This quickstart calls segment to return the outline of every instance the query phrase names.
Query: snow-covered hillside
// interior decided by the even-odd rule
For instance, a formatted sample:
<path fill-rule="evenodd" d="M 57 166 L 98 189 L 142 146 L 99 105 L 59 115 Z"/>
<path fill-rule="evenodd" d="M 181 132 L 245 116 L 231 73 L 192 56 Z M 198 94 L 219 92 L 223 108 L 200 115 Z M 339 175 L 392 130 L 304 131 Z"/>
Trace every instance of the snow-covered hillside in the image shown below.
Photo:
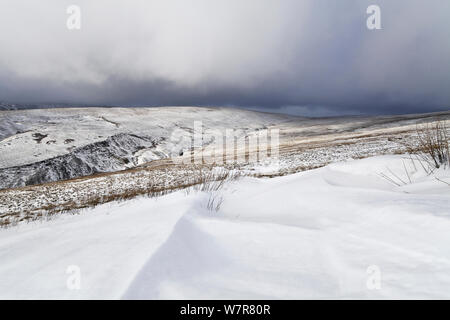
<path fill-rule="evenodd" d="M 172 107 L 164 108 L 92 108 L 42 109 L 7 111 L 0 111 L 0 188 L 23 186 L 84 176 L 100 172 L 113 172 L 136 166 L 153 160 L 172 157 L 191 149 L 191 140 L 171 139 L 174 130 L 193 132 L 194 121 L 201 121 L 204 129 L 236 129 L 236 133 L 242 136 L 250 132 L 285 122 L 291 118 L 286 116 L 249 111 L 221 108 Z"/>
<path fill-rule="evenodd" d="M 348 117 L 313 119 L 227 108 L 173 107 L 154 108 L 67 108 L 0 111 L 0 189 L 25 186 L 92 175 L 96 173 L 113 172 L 135 167 L 155 160 L 172 158 L 190 152 L 194 149 L 204 147 L 215 140 L 205 136 L 201 146 L 193 145 L 191 139 L 187 138 L 193 131 L 195 121 L 201 121 L 204 130 L 218 130 L 224 134 L 226 129 L 233 130 L 235 138 L 247 136 L 264 129 L 279 129 L 281 156 L 288 155 L 283 161 L 287 171 L 295 172 L 300 167 L 317 167 L 330 162 L 339 154 L 344 153 L 339 159 L 397 152 L 400 145 L 394 140 L 408 138 L 405 132 L 414 132 L 416 123 L 430 121 L 450 119 L 450 112 L 416 115 L 375 117 Z M 314 147 L 326 147 L 319 152 L 307 153 Z M 354 145 L 356 137 L 363 147 Z M 320 159 L 313 158 L 320 153 Z"/>
<path fill-rule="evenodd" d="M 287 176 L 269 179 L 244 178 L 226 185 L 224 189 L 212 194 L 202 192 L 186 194 L 180 191 L 156 199 L 140 198 L 120 203 L 111 203 L 83 211 L 78 215 L 60 215 L 51 221 L 40 221 L 9 228 L 0 232 L 0 298 L 206 298 L 273 298 L 278 299 L 323 298 L 450 298 L 450 180 L 449 170 L 436 171 L 433 176 L 427 176 L 419 166 L 402 156 L 381 156 L 360 160 L 353 160 Z M 379 173 L 394 174 L 406 180 L 406 169 L 412 181 L 399 187 L 380 177 Z M 66 284 L 72 276 L 73 265 L 80 271 L 81 289 L 70 290 Z M 379 271 L 380 289 L 368 286 L 373 270 Z M 212 198 L 224 200 L 218 211 L 206 209 Z"/>

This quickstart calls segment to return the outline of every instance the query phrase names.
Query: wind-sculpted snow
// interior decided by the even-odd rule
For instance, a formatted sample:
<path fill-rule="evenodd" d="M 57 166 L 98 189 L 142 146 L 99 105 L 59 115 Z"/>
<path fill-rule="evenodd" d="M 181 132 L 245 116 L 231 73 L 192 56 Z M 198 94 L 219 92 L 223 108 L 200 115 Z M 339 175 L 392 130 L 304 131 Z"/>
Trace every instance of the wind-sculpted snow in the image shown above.
<path fill-rule="evenodd" d="M 214 237 L 204 231 L 189 214 L 193 212 L 188 212 L 176 223 L 170 236 L 162 246 L 151 257 L 138 274 L 122 298 L 127 299 L 158 299 L 161 286 L 163 286 L 168 274 L 179 280 L 182 281 L 187 277 L 194 277 L 209 274 L 212 276 L 217 273 L 222 271 L 224 266 L 232 262 L 226 256 L 223 249 L 216 242 Z M 198 208 L 193 207 L 191 211 L 196 212 Z M 177 263 L 173 263 L 173 258 L 176 256 Z M 175 297 L 177 292 L 171 292 Z"/>
<path fill-rule="evenodd" d="M 225 201 L 218 213 L 208 213 L 198 200 L 198 206 L 189 209 L 179 221 L 164 244 L 149 258 L 122 297 L 126 299 L 353 299 L 443 298 L 449 296 L 450 280 L 445 275 L 450 270 L 448 244 L 450 237 L 446 230 L 450 225 L 450 196 L 448 185 L 434 178 L 449 182 L 449 170 L 437 170 L 433 176 L 428 176 L 421 167 L 404 156 L 384 156 L 333 164 L 323 168 L 285 177 L 259 181 L 247 178 L 228 186 L 221 193 Z M 412 182 L 397 187 L 378 175 L 389 170 L 403 179 L 409 174 Z M 368 284 L 372 273 L 368 272 L 369 267 L 380 271 L 380 288 L 373 288 Z"/>
<path fill-rule="evenodd" d="M 339 162 L 317 169 L 272 179 L 259 179 L 247 177 L 227 182 L 217 193 L 224 200 L 218 211 L 210 211 L 207 206 L 212 192 L 182 190 L 156 198 L 140 197 L 121 202 L 112 202 L 83 210 L 76 214 L 59 214 L 49 221 L 31 222 L 0 230 L 0 298 L 7 299 L 314 299 L 450 299 L 450 186 L 450 170 L 442 168 L 428 175 L 418 162 L 403 154 Z M 79 267 L 81 279 L 80 290 L 71 290 L 67 284 L 72 274 L 65 273 L 69 266 Z M 396 185 L 381 177 L 381 173 L 395 175 L 409 183 Z M 96 190 L 88 184 L 81 188 L 87 194 Z M 25 189 L 10 198 L 27 197 Z M 370 270 L 379 270 L 377 279 Z M 46 194 L 58 197 L 51 189 Z M 161 169 L 156 175 L 164 180 Z M 379 279 L 379 287 L 372 286 Z"/>

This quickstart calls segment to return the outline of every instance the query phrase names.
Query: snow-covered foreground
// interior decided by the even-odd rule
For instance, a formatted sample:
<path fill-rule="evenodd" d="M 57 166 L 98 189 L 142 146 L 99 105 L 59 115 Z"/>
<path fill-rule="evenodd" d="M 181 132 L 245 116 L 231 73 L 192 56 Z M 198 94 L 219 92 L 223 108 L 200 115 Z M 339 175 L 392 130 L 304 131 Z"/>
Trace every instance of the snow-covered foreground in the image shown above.
<path fill-rule="evenodd" d="M 0 231 L 0 298 L 151 298 L 175 299 L 252 298 L 295 299 L 310 298 L 450 298 L 450 186 L 434 177 L 450 183 L 450 170 L 442 170 L 429 177 L 402 156 L 381 156 L 366 159 L 337 163 L 318 169 L 271 179 L 244 178 L 231 183 L 216 194 L 178 192 L 154 199 L 141 198 L 121 203 L 111 203 L 87 210 L 78 215 L 63 215 L 51 221 L 26 224 Z M 67 281 L 73 279 L 73 274 L 66 274 L 68 266 L 79 266 L 81 278 L 80 290 L 69 290 Z M 380 270 L 381 289 L 374 289 L 366 283 L 375 276 L 366 272 Z M 380 177 L 380 172 L 392 177 L 391 172 L 408 183 L 399 187 Z M 211 198 L 224 200 L 218 212 L 207 210 L 207 203 Z M 410 175 L 411 184 L 405 172 L 405 167 Z"/>

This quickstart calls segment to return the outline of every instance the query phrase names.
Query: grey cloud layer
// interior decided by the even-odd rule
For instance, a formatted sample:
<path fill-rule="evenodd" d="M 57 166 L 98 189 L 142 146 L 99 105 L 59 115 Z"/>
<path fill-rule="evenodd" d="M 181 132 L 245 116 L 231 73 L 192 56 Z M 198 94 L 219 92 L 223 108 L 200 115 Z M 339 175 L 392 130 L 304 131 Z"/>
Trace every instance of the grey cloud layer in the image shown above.
<path fill-rule="evenodd" d="M 231 105 L 286 110 L 324 110 L 331 113 L 386 113 L 415 112 L 447 109 L 450 105 L 450 2 L 439 0 L 356 1 L 308 0 L 228 0 L 108 1 L 104 0 L 78 1 L 43 1 L 0 0 L 0 100 L 26 102 L 66 102 L 94 104 L 134 105 Z M 373 2 L 381 6 L 383 30 L 369 31 L 366 27 L 366 7 Z M 82 10 L 82 28 L 79 32 L 66 30 L 66 7 L 76 3 Z"/>

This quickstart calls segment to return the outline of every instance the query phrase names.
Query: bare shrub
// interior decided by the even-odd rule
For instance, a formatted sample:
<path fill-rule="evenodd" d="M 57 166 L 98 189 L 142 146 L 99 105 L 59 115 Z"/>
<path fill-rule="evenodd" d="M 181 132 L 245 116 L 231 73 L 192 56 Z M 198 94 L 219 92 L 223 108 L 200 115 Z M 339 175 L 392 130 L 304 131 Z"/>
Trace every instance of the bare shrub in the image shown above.
<path fill-rule="evenodd" d="M 439 168 L 442 166 L 446 167 L 450 167 L 450 157 L 447 127 L 445 122 L 439 121 L 435 123 L 428 126 L 428 124 L 418 129 L 418 134 L 421 150 L 427 157 L 428 162 L 433 164 L 435 168 Z"/>
<path fill-rule="evenodd" d="M 444 168 L 450 168 L 450 159 L 449 138 L 447 124 L 443 121 L 438 121 L 433 123 L 427 123 L 416 127 L 416 144 L 407 146 L 407 152 L 415 156 L 415 157 L 426 172 L 430 175 L 435 169 Z"/>
<path fill-rule="evenodd" d="M 416 127 L 416 139 L 415 139 L 407 145 L 404 145 L 410 155 L 409 160 L 410 158 L 413 168 L 413 172 L 418 172 L 418 167 L 423 169 L 427 175 L 431 175 L 436 169 L 443 168 L 450 168 L 450 157 L 448 128 L 445 121 L 438 121 L 436 122 L 424 124 Z M 411 176 L 404 161 L 402 161 L 405 175 L 403 178 L 398 175 L 387 168 L 388 173 L 381 173 L 378 175 L 393 185 L 400 186 L 412 183 Z M 448 184 L 448 183 L 437 178 L 435 179 L 439 181 Z"/>

